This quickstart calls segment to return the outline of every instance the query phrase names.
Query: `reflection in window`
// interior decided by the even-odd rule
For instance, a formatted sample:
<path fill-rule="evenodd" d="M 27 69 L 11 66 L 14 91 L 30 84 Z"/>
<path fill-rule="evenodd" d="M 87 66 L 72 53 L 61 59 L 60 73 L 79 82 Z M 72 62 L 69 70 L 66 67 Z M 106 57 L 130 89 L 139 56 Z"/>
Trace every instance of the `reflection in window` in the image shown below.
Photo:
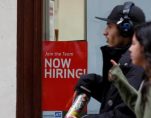
<path fill-rule="evenodd" d="M 43 40 L 58 41 L 78 40 L 84 40 L 85 38 L 85 0 L 44 0 L 43 3 Z"/>

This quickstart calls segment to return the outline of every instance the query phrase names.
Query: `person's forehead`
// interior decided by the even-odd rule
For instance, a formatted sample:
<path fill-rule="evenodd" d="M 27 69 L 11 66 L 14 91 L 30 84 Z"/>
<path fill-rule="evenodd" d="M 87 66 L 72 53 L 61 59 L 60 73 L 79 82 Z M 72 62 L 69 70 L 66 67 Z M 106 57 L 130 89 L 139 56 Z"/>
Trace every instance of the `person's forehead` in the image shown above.
<path fill-rule="evenodd" d="M 111 22 L 107 22 L 106 24 L 112 26 L 117 26 L 117 24 Z"/>

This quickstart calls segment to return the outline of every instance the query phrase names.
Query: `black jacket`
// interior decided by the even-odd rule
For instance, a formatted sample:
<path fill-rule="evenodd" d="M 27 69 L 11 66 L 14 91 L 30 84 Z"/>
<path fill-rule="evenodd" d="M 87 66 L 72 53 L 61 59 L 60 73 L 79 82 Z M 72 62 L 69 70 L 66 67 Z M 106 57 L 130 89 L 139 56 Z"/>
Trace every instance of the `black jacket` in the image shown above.
<path fill-rule="evenodd" d="M 89 74 L 81 76 L 81 77 L 79 80 L 75 89 L 80 93 L 81 92 L 86 92 L 80 88 L 81 85 L 87 88 L 91 91 L 91 96 L 100 102 L 101 102 L 100 114 L 96 114 L 88 115 L 84 118 L 135 118 L 135 116 L 134 114 L 123 102 L 119 94 L 117 89 L 108 81 L 108 72 L 112 65 L 110 61 L 110 59 L 114 59 L 117 63 L 118 61 L 120 65 L 123 72 L 131 85 L 137 89 L 139 88 L 140 84 L 143 79 L 144 72 L 143 69 L 132 64 L 131 61 L 129 51 L 127 51 L 128 47 L 123 48 L 112 48 L 105 46 L 101 47 L 101 48 L 103 56 L 103 74 L 102 76 L 95 74 Z"/>

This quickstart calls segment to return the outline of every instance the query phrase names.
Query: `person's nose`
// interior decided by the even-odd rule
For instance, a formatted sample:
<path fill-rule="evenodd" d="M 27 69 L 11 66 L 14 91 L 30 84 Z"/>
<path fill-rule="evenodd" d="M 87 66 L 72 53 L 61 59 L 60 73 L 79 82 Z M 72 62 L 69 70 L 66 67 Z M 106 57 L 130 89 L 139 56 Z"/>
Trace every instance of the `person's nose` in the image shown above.
<path fill-rule="evenodd" d="M 108 32 L 106 28 L 103 33 L 104 36 L 107 36 L 108 34 Z"/>

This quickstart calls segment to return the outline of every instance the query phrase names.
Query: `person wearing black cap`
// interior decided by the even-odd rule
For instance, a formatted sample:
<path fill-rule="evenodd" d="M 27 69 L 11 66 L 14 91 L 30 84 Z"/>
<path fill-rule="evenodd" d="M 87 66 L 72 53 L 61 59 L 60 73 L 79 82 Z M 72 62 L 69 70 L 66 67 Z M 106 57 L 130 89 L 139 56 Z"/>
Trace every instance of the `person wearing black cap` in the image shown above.
<path fill-rule="evenodd" d="M 106 21 L 107 25 L 104 32 L 104 36 L 106 37 L 108 45 L 101 47 L 101 49 L 103 57 L 103 75 L 101 76 L 97 74 L 94 74 L 94 73 L 81 76 L 75 88 L 77 95 L 81 93 L 87 93 L 84 88 L 85 88 L 92 92 L 88 94 L 90 94 L 90 95 L 101 103 L 100 113 L 98 114 L 89 114 L 82 117 L 84 118 L 136 118 L 135 114 L 131 111 L 123 101 L 120 96 L 117 89 L 108 80 L 108 72 L 112 65 L 110 61 L 112 59 L 119 63 L 122 70 L 128 81 L 134 88 L 138 89 L 144 75 L 144 71 L 142 68 L 132 64 L 131 62 L 130 55 L 128 49 L 130 46 L 132 39 L 132 38 L 134 31 L 134 27 L 138 24 L 144 23 L 145 21 L 145 16 L 143 11 L 132 2 L 126 2 L 122 5 L 119 5 L 115 6 L 107 18 L 104 18 L 96 17 L 97 19 Z"/>

